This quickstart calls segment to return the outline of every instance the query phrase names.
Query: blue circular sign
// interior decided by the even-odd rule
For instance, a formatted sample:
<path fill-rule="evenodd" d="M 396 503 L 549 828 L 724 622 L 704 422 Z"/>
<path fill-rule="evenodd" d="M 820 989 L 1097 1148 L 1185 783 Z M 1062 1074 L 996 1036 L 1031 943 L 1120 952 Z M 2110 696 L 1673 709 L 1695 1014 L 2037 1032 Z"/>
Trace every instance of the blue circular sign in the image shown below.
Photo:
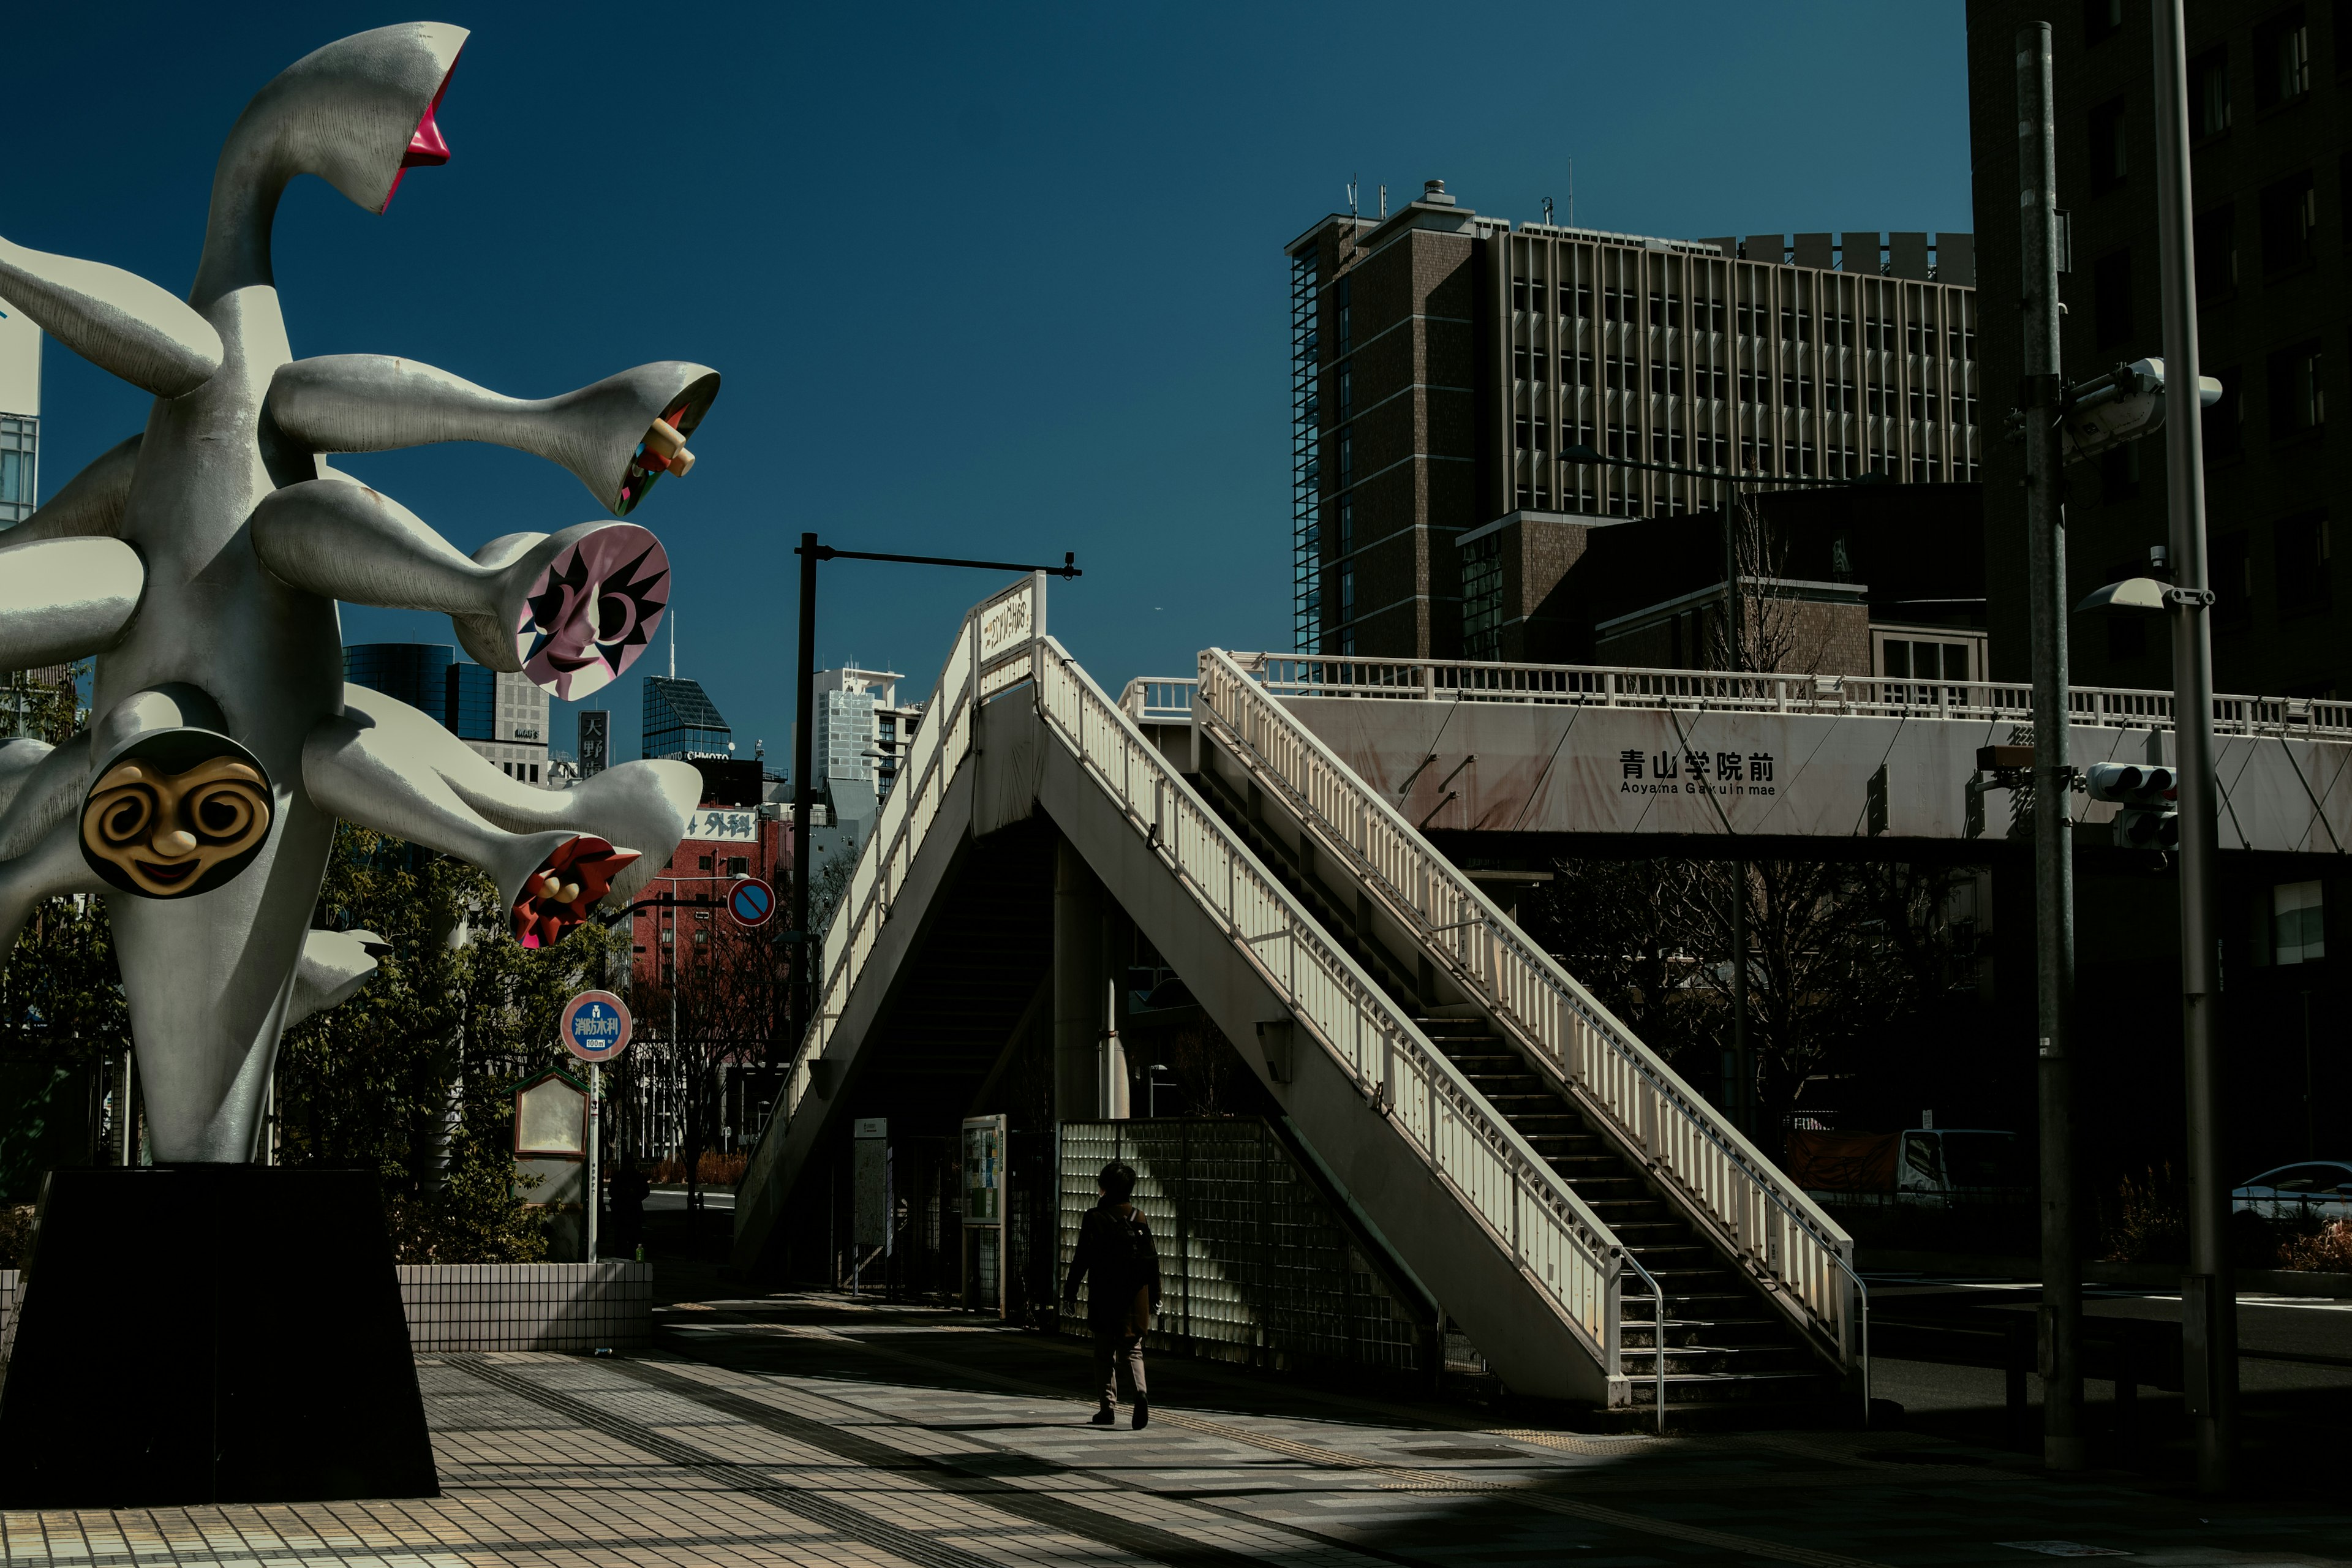
<path fill-rule="evenodd" d="M 576 994 L 567 1005 L 561 1017 L 559 1033 L 563 1044 L 575 1057 L 593 1064 L 615 1058 L 628 1044 L 633 1026 L 631 1015 L 623 1000 L 608 992 L 593 990 Z"/>
<path fill-rule="evenodd" d="M 764 924 L 773 917 L 776 908 L 775 895 L 770 885 L 758 879 L 748 879 L 734 884 L 729 894 L 728 904 L 730 914 L 743 926 L 755 928 Z"/>

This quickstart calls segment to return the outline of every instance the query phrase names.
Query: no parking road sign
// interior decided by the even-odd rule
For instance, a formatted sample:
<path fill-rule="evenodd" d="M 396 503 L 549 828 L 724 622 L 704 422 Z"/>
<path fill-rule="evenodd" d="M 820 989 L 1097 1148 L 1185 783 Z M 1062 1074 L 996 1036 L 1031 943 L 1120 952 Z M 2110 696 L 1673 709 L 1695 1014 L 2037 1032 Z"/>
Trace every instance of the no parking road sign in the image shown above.
<path fill-rule="evenodd" d="M 772 888 L 762 879 L 751 878 L 735 882 L 728 894 L 728 906 L 730 913 L 739 923 L 747 928 L 756 928 L 768 922 L 775 914 L 776 900 Z"/>
<path fill-rule="evenodd" d="M 621 998 L 608 992 L 593 990 L 577 994 L 566 1005 L 561 1016 L 559 1031 L 562 1043 L 576 1058 L 595 1065 L 620 1056 L 631 1038 L 632 1016 Z"/>

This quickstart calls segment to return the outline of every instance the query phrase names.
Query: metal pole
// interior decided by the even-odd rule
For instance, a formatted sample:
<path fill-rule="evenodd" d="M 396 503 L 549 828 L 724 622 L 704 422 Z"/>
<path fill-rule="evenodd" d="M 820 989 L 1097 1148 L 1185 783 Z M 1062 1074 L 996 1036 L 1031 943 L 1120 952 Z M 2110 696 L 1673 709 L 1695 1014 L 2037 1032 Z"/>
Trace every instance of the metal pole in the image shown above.
<path fill-rule="evenodd" d="M 2200 1490 L 2211 1494 L 2229 1489 L 2234 1458 L 2237 1394 L 2235 1297 L 2227 1229 L 2230 1184 L 2222 1168 L 2219 954 L 2215 862 L 2217 835 L 2209 590 L 2202 474 L 2199 349 L 2194 306 L 2195 281 L 2189 219 L 2191 200 L 2184 36 L 2180 0 L 2151 0 L 2156 82 L 2160 280 L 2166 374 L 2167 485 L 2174 582 L 2171 593 L 2178 786 L 2184 1055 L 2189 1204 L 2189 1275 L 2183 1287 L 2184 1401 L 2195 1428 Z"/>
<path fill-rule="evenodd" d="M 599 1209 L 601 1205 L 600 1171 L 600 1139 L 601 1064 L 592 1062 L 589 1067 L 589 1093 L 587 1111 L 587 1131 L 585 1247 L 585 1261 L 591 1264 L 597 1262 Z"/>
<path fill-rule="evenodd" d="M 818 549 L 816 533 L 804 532 L 800 546 L 800 590 L 795 725 L 793 766 L 794 854 L 793 925 L 800 949 L 793 956 L 788 1052 L 796 1052 L 811 1020 L 814 935 L 810 931 L 812 857 L 810 836 L 813 798 L 813 690 L 815 675 L 815 626 Z"/>
<path fill-rule="evenodd" d="M 2044 1463 L 2054 1470 L 2078 1470 L 2085 1466 L 2079 1351 L 2081 1308 L 2074 1163 L 2071 1035 L 2074 974 L 2064 524 L 2058 418 L 2062 395 L 2051 28 L 2035 22 L 2016 34 L 2016 60 L 2020 164 L 2023 377 L 2019 392 L 2025 422 L 2025 505 L 2030 562 L 2034 736 L 2034 847 L 2036 899 L 2042 1277 L 2041 1372 L 2044 1382 Z"/>

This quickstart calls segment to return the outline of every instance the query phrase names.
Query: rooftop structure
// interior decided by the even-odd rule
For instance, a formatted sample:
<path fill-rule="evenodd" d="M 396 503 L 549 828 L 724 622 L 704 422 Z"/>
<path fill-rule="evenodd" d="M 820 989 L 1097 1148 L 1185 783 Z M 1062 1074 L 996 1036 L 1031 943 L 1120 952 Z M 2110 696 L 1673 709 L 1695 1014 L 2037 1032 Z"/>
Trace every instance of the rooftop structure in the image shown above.
<path fill-rule="evenodd" d="M 641 728 L 641 752 L 647 758 L 726 757 L 732 752 L 731 730 L 698 682 L 689 679 L 649 676 L 645 680 Z"/>

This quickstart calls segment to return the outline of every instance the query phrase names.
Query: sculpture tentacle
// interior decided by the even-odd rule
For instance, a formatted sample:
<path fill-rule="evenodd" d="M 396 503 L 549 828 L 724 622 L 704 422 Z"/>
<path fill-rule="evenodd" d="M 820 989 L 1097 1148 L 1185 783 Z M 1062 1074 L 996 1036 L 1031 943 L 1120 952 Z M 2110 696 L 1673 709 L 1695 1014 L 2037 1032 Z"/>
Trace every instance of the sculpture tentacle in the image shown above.
<path fill-rule="evenodd" d="M 4 968 L 33 909 L 45 899 L 79 893 L 103 893 L 107 886 L 89 867 L 81 855 L 76 824 L 68 819 L 55 825 L 23 854 L 0 863 L 0 968 Z"/>
<path fill-rule="evenodd" d="M 311 931 L 306 934 L 285 1019 L 286 1027 L 352 997 L 377 971 L 376 953 L 389 950 L 373 931 L 356 930 L 348 931 Z"/>
<path fill-rule="evenodd" d="M 693 463 L 682 442 L 701 421 L 719 391 L 719 376 L 707 367 L 680 361 L 645 364 L 570 394 L 538 400 L 506 397 L 420 362 L 382 355 L 347 354 L 292 362 L 276 371 L 267 404 L 268 415 L 285 437 L 321 452 L 372 452 L 453 441 L 477 441 L 509 447 L 546 458 L 575 474 L 607 510 L 625 517 L 664 473 L 683 474 Z"/>
<path fill-rule="evenodd" d="M 191 306 L 136 274 L 101 263 L 31 250 L 0 239 L 0 293 L 61 343 L 95 365 L 160 397 L 177 398 L 205 384 L 221 367 L 225 352 L 219 332 Z"/>
<path fill-rule="evenodd" d="M 37 741 L 17 738 L 0 744 L 0 861 L 25 854 L 57 824 L 75 815 L 88 785 L 89 735 L 85 731 L 53 749 Z"/>
<path fill-rule="evenodd" d="M 124 542 L 111 538 L 68 538 L 0 544 L 0 669 L 25 669 L 81 658 L 114 645 L 131 621 L 145 585 L 146 572 L 136 552 Z"/>
<path fill-rule="evenodd" d="M 6 531 L 5 540 L 9 546 L 43 540 L 85 537 L 121 537 L 123 517 L 144 438 L 144 432 L 134 435 L 99 456 L 42 504 L 23 522 Z"/>
<path fill-rule="evenodd" d="M 415 709 L 364 687 L 345 686 L 345 713 L 319 726 L 304 747 L 303 773 L 308 793 L 320 806 L 343 818 L 463 858 L 492 876 L 509 907 L 520 902 L 528 882 L 575 839 L 593 837 L 639 856 L 611 879 L 610 893 L 624 900 L 649 880 L 679 843 L 700 794 L 700 775 L 686 763 L 640 762 L 614 767 L 571 790 L 547 790 L 512 779 Z"/>

